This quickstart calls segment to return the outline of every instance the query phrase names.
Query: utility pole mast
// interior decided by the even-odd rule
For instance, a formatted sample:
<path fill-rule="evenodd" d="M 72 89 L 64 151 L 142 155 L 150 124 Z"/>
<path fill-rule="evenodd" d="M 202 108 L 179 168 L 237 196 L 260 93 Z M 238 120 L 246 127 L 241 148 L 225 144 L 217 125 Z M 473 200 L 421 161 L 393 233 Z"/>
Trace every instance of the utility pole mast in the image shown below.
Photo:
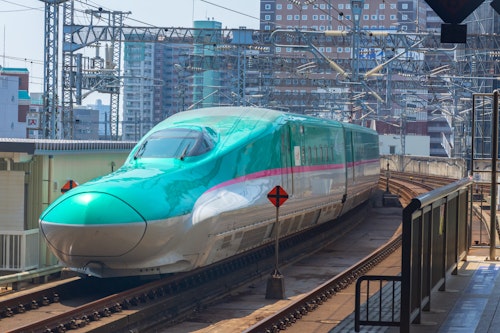
<path fill-rule="evenodd" d="M 41 129 L 43 138 L 53 139 L 57 138 L 58 106 L 58 62 L 59 42 L 58 38 L 59 26 L 59 4 L 68 0 L 39 0 L 45 3 L 44 36 L 44 82 L 43 105 L 43 109 L 41 117 Z"/>
<path fill-rule="evenodd" d="M 79 53 L 74 52 L 90 45 L 95 45 L 98 49 L 102 40 L 89 38 L 83 41 L 75 38 L 75 33 L 83 28 L 74 23 L 74 10 L 73 1 L 64 5 L 64 21 L 63 64 L 62 75 L 63 79 L 62 96 L 64 138 L 73 138 L 73 103 L 82 104 L 82 89 L 87 89 L 90 93 L 94 91 L 101 93 L 110 94 L 110 107 L 109 120 L 112 140 L 117 140 L 119 135 L 118 125 L 119 121 L 120 79 L 121 66 L 122 32 L 123 16 L 130 13 L 102 10 L 87 10 L 86 13 L 90 15 L 90 27 L 94 27 L 94 19 L 100 22 L 105 21 L 109 32 L 106 36 L 110 44 L 105 47 L 105 60 L 102 64 L 97 62 L 89 63 L 84 63 L 86 59 Z"/>
<path fill-rule="evenodd" d="M 82 97 L 81 90 L 85 89 L 110 94 L 110 115 L 111 133 L 113 140 L 118 138 L 118 117 L 120 86 L 119 82 L 122 34 L 123 12 L 110 12 L 101 9 L 89 12 L 92 17 L 97 17 L 101 20 L 107 18 L 107 29 L 112 32 L 118 29 L 117 33 L 106 34 L 111 45 L 108 49 L 109 57 L 108 61 L 99 73 L 100 77 L 87 78 L 82 72 L 84 58 L 79 54 L 75 54 L 76 51 L 93 43 L 99 42 L 99 40 L 85 41 L 78 40 L 74 38 L 76 32 L 83 28 L 74 24 L 74 0 L 39 0 L 45 3 L 44 69 L 43 111 L 41 117 L 42 138 L 55 139 L 59 138 L 68 139 L 73 139 L 74 122 L 73 111 L 74 102 L 81 104 Z M 64 4 L 63 8 L 64 22 L 62 50 L 63 61 L 62 76 L 62 93 L 59 97 L 58 73 L 59 35 L 59 13 L 61 4 Z"/>

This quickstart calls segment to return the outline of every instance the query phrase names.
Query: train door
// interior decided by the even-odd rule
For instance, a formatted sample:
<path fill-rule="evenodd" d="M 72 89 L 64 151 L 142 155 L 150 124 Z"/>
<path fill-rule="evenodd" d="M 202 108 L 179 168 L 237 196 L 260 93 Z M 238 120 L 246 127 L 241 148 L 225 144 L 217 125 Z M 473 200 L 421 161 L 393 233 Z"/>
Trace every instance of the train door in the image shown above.
<path fill-rule="evenodd" d="M 291 144 L 291 130 L 288 124 L 283 127 L 283 131 L 281 133 L 281 165 L 282 163 L 281 172 L 281 177 L 282 187 L 286 190 L 289 195 L 292 195 L 294 191 L 293 184 L 293 176 L 292 153 L 293 155 Z"/>
<path fill-rule="evenodd" d="M 354 184 L 355 178 L 355 166 L 353 152 L 354 147 L 353 146 L 353 134 L 350 128 L 344 126 L 345 140 L 345 156 L 346 178 L 346 192 L 343 201 L 345 202 L 348 198 L 348 197 L 352 192 L 352 188 Z"/>

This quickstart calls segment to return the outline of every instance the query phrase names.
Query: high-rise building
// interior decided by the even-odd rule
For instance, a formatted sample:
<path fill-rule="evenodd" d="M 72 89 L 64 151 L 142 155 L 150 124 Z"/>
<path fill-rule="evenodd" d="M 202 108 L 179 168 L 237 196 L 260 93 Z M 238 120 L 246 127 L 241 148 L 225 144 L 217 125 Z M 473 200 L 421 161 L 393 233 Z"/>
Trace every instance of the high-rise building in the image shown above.
<path fill-rule="evenodd" d="M 27 69 L 23 68 L 0 68 L 0 137 L 25 138 L 28 136 L 26 124 L 26 118 L 29 110 L 30 100 L 28 89 L 29 87 L 29 73 Z"/>
<path fill-rule="evenodd" d="M 76 140 L 99 140 L 99 110 L 90 108 L 73 108 L 73 115 L 74 119 L 72 120 L 73 128 L 73 138 Z"/>
<path fill-rule="evenodd" d="M 182 81 L 176 71 L 184 66 L 177 63 L 183 64 L 185 59 L 192 51 L 192 46 L 185 44 L 177 44 L 138 42 L 126 42 L 124 50 L 124 69 L 125 75 L 124 82 L 122 139 L 126 141 L 138 140 L 155 125 L 170 115 L 183 109 L 191 103 L 190 99 L 189 84 L 186 79 Z"/>
<path fill-rule="evenodd" d="M 99 139 L 106 140 L 111 140 L 110 113 L 110 105 L 104 105 L 101 99 L 97 99 L 95 104 L 90 104 L 86 107 L 91 110 L 97 110 L 99 115 L 98 122 L 98 135 Z"/>

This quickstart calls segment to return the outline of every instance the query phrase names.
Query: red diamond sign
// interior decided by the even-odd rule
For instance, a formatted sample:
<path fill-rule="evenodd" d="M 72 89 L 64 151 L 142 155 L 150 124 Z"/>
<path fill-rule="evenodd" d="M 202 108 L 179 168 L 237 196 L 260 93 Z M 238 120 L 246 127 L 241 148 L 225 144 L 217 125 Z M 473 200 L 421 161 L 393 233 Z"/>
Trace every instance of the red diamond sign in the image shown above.
<path fill-rule="evenodd" d="M 279 186 L 276 186 L 268 193 L 267 197 L 272 204 L 276 207 L 280 207 L 288 198 L 288 194 L 287 193 L 284 189 Z"/>
<path fill-rule="evenodd" d="M 484 2 L 484 0 L 425 0 L 427 3 L 435 12 L 445 23 L 451 23 L 456 24 L 460 23 L 475 10 L 478 6 Z"/>

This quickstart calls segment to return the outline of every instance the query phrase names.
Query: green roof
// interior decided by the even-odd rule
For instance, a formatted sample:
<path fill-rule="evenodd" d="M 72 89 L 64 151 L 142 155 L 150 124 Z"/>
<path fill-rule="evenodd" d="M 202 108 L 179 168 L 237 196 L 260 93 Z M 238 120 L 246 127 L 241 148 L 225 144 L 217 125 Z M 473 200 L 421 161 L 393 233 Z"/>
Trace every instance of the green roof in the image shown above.
<path fill-rule="evenodd" d="M 25 73 L 29 73 L 28 69 L 26 68 L 10 68 L 2 67 L 4 68 L 0 68 L 0 72 L 11 73 L 21 73 L 19 72 Z"/>

